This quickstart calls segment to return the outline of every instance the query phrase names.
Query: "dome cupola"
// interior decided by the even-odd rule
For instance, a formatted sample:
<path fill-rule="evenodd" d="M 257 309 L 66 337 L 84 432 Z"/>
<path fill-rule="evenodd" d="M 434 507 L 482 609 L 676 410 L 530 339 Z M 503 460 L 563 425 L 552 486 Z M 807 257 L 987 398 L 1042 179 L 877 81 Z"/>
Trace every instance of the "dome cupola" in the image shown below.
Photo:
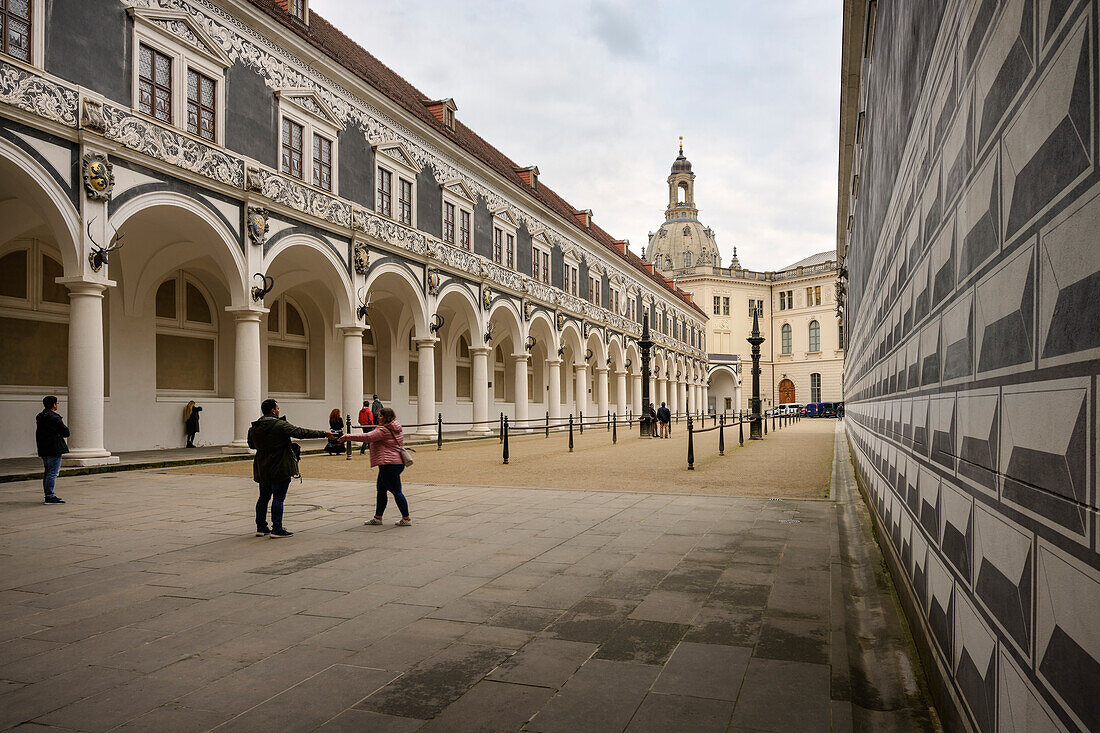
<path fill-rule="evenodd" d="M 683 139 L 681 135 L 680 140 L 680 144 L 679 153 L 671 168 L 671 174 L 683 174 L 681 173 L 691 174 L 692 170 L 691 163 L 686 158 L 683 153 Z"/>

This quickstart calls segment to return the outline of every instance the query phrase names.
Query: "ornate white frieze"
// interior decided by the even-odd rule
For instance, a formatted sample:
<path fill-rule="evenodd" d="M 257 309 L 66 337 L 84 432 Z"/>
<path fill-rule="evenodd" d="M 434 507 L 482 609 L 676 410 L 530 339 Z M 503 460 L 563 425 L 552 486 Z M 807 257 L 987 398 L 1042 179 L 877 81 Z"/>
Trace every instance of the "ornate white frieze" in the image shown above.
<path fill-rule="evenodd" d="M 152 123 L 121 108 L 108 104 L 103 107 L 106 137 L 134 150 L 219 182 L 239 188 L 243 188 L 245 176 L 243 161 L 210 146 L 171 130 Z"/>
<path fill-rule="evenodd" d="M 4 103 L 72 128 L 77 126 L 79 96 L 75 90 L 68 89 L 6 62 L 0 61 L 0 103 Z"/>
<path fill-rule="evenodd" d="M 351 227 L 351 206 L 340 199 L 327 195 L 264 169 L 258 169 L 257 174 L 261 193 L 268 198 L 287 207 L 342 227 Z"/>

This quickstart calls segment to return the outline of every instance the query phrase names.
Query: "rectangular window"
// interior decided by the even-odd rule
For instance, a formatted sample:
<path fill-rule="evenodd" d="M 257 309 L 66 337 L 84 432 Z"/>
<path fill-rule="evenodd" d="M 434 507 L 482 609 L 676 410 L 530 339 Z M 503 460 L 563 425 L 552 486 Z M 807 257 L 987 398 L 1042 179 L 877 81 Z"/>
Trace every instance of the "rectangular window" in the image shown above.
<path fill-rule="evenodd" d="M 463 209 L 460 213 L 460 246 L 465 250 L 470 250 L 471 214 Z"/>
<path fill-rule="evenodd" d="M 282 124 L 282 153 L 281 160 L 283 173 L 299 179 L 303 179 L 303 139 L 304 135 L 303 126 L 291 120 L 284 118 Z"/>
<path fill-rule="evenodd" d="M 400 181 L 400 196 L 399 200 L 400 212 L 400 223 L 411 226 L 412 222 L 412 183 L 402 178 Z"/>
<path fill-rule="evenodd" d="M 380 167 L 378 170 L 378 213 L 382 216 L 391 218 L 392 175 L 391 172 Z"/>
<path fill-rule="evenodd" d="M 313 133 L 313 185 L 328 191 L 332 191 L 332 141 L 315 133 Z"/>
<path fill-rule="evenodd" d="M 445 201 L 444 206 L 443 235 L 443 240 L 448 243 L 455 244 L 455 206 L 451 203 Z"/>
<path fill-rule="evenodd" d="M 550 279 L 550 256 L 548 252 L 542 252 L 542 282 L 549 285 Z"/>
<path fill-rule="evenodd" d="M 540 252 L 534 249 L 532 259 L 532 276 L 536 281 L 541 280 L 540 269 L 541 264 L 540 259 Z"/>
<path fill-rule="evenodd" d="M 510 233 L 506 235 L 506 266 L 509 268 L 514 269 L 515 265 L 515 237 Z"/>
<path fill-rule="evenodd" d="M 575 267 L 569 267 L 570 281 L 570 292 L 575 298 L 578 294 L 578 269 Z"/>
<path fill-rule="evenodd" d="M 757 300 L 757 310 L 761 317 L 764 315 L 764 300 Z"/>
<path fill-rule="evenodd" d="M 215 98 L 216 83 L 210 78 L 191 69 L 188 69 L 187 102 L 187 132 L 212 142 L 215 140 L 215 125 L 216 117 Z"/>
<path fill-rule="evenodd" d="M 821 375 L 818 373 L 813 373 L 810 375 L 811 395 L 811 402 L 821 402 Z"/>
<path fill-rule="evenodd" d="M 730 316 L 730 298 L 724 296 L 722 306 L 723 311 L 723 315 Z"/>
<path fill-rule="evenodd" d="M 838 322 L 838 348 L 843 350 L 844 346 L 844 327 L 843 322 Z"/>
<path fill-rule="evenodd" d="M 502 230 L 498 228 L 494 228 L 493 237 L 493 261 L 499 264 L 503 262 L 503 234 Z"/>
<path fill-rule="evenodd" d="M 788 309 L 794 309 L 793 289 L 792 290 L 787 291 L 787 305 Z"/>
<path fill-rule="evenodd" d="M 30 64 L 31 12 L 32 0 L 0 0 L 0 45 L 0 49 L 3 53 Z"/>
<path fill-rule="evenodd" d="M 721 300 L 720 296 L 714 296 L 713 301 L 713 311 L 714 315 L 721 315 Z"/>
<path fill-rule="evenodd" d="M 138 90 L 140 111 L 157 119 L 170 124 L 172 116 L 171 100 L 172 88 L 171 57 L 142 44 L 139 49 L 139 79 Z M 5 0 L 5 7 L 9 7 L 13 4 L 11 0 Z M 7 48 L 7 39 L 5 39 L 5 48 Z M 5 11 L 5 22 L 8 17 Z"/>
<path fill-rule="evenodd" d="M 815 305 L 821 305 L 821 286 L 814 286 L 814 295 Z"/>
<path fill-rule="evenodd" d="M 306 0 L 289 0 L 288 6 L 288 10 L 291 14 L 304 22 L 305 20 L 305 8 Z"/>
<path fill-rule="evenodd" d="M 783 290 L 779 294 L 779 308 L 781 311 L 786 310 L 786 294 Z"/>

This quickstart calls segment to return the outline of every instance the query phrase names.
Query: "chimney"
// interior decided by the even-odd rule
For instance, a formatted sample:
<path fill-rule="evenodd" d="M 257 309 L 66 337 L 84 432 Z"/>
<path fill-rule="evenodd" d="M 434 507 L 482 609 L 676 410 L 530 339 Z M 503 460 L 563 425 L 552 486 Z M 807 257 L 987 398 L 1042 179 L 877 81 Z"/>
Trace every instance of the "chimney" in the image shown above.
<path fill-rule="evenodd" d="M 629 247 L 629 240 L 624 239 L 622 240 L 613 240 L 613 243 L 619 252 L 625 255 L 628 247 Z"/>
<path fill-rule="evenodd" d="M 525 168 L 516 168 L 516 173 L 527 186 L 532 189 L 537 189 L 537 184 L 539 171 L 537 166 L 530 166 Z"/>
<path fill-rule="evenodd" d="M 582 226 L 587 229 L 591 227 L 592 209 L 587 209 L 585 210 L 574 210 L 573 215 Z"/>
<path fill-rule="evenodd" d="M 436 118 L 438 122 L 453 131 L 455 127 L 455 114 L 457 107 L 452 98 L 427 101 L 423 102 L 431 114 Z"/>

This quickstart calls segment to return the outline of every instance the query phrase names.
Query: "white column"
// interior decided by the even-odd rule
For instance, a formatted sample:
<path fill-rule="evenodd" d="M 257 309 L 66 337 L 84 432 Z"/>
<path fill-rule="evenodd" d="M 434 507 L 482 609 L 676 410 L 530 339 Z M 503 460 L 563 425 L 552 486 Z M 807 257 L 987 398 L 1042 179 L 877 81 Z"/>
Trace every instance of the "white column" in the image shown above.
<path fill-rule="evenodd" d="M 690 382 L 686 391 L 687 399 L 687 412 L 694 415 L 696 406 L 694 392 L 691 388 Z"/>
<path fill-rule="evenodd" d="M 597 408 L 598 414 L 601 419 L 606 419 L 609 408 L 609 369 L 606 367 L 596 367 L 596 388 Z"/>
<path fill-rule="evenodd" d="M 435 372 L 434 345 L 439 340 L 434 337 L 413 339 L 418 349 L 418 399 L 417 422 L 423 425 L 414 432 L 423 435 L 436 435 Z"/>
<path fill-rule="evenodd" d="M 556 419 L 561 417 L 561 388 L 560 375 L 561 359 L 547 360 L 549 385 L 548 400 L 549 404 L 548 408 L 551 419 Z"/>
<path fill-rule="evenodd" d="M 627 384 L 627 372 L 624 370 L 615 371 L 616 379 L 616 389 L 615 396 L 616 412 L 617 416 L 625 416 L 628 407 Z"/>
<path fill-rule="evenodd" d="M 363 402 L 363 333 L 364 327 L 360 324 L 339 324 L 335 327 L 343 337 L 343 356 L 342 395 L 343 411 L 345 415 L 351 416 L 353 428 L 358 424 L 357 417 Z"/>
<path fill-rule="evenodd" d="M 658 408 L 664 402 L 667 406 L 668 401 L 667 392 L 668 379 L 664 377 L 657 378 L 657 393 L 654 399 L 655 404 Z"/>
<path fill-rule="evenodd" d="M 70 308 L 68 339 L 68 424 L 71 434 L 68 443 L 70 450 L 64 461 L 66 465 L 91 465 L 117 463 L 119 459 L 104 448 L 104 364 L 103 299 L 108 283 L 77 280 L 69 282 L 62 281 L 69 290 Z"/>
<path fill-rule="evenodd" d="M 669 394 L 669 402 L 668 406 L 672 414 L 676 414 L 679 410 L 680 381 L 678 377 L 672 377 L 670 381 Z"/>
<path fill-rule="evenodd" d="M 529 353 L 512 354 L 515 363 L 514 386 L 514 412 L 516 429 L 523 429 L 528 427 L 526 421 L 529 416 L 528 369 Z"/>
<path fill-rule="evenodd" d="M 491 347 L 471 347 L 470 351 L 472 360 L 472 398 L 473 408 L 472 419 L 476 424 L 472 426 L 469 432 L 474 435 L 485 435 L 491 432 L 492 426 L 482 421 L 488 420 L 489 403 L 488 380 L 488 356 L 491 351 Z"/>
<path fill-rule="evenodd" d="M 636 416 L 641 414 L 642 406 L 642 379 L 640 375 L 636 374 L 631 374 L 632 388 L 631 408 L 634 415 Z"/>
<path fill-rule="evenodd" d="M 649 398 L 651 403 L 654 403 L 657 397 L 656 379 L 653 373 L 651 373 L 649 381 Z"/>
<path fill-rule="evenodd" d="M 574 393 L 576 409 L 574 414 L 579 417 L 583 413 L 587 411 L 587 395 L 588 389 L 587 368 L 587 364 L 582 363 L 575 366 L 576 374 L 576 380 Z"/>
<path fill-rule="evenodd" d="M 247 433 L 251 423 L 260 417 L 261 383 L 260 318 L 266 310 L 244 306 L 226 308 L 235 317 L 234 405 L 234 439 L 230 445 L 222 448 L 224 453 L 237 453 L 247 450 Z"/>

